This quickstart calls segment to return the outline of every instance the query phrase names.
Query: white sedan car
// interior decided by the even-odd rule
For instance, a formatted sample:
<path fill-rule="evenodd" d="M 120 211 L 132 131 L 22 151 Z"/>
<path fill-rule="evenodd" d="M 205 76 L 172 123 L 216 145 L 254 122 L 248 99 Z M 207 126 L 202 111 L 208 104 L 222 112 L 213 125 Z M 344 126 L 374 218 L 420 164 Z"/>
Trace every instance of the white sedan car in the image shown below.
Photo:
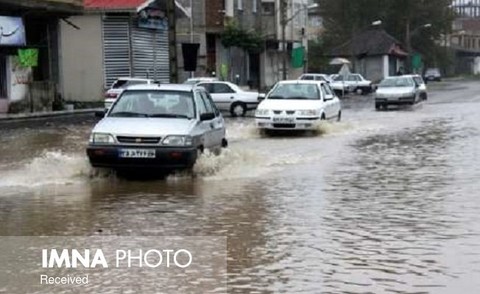
<path fill-rule="evenodd" d="M 296 80 L 294 81 L 282 81 L 277 83 L 258 107 L 255 114 L 257 128 L 269 130 L 307 130 L 314 129 L 319 125 L 322 120 L 335 120 L 339 121 L 341 118 L 341 105 L 340 101 L 328 84 L 322 81 L 314 81 Z"/>
<path fill-rule="evenodd" d="M 105 93 L 104 98 L 105 98 L 104 102 L 105 112 L 107 111 L 125 89 L 131 86 L 138 85 L 146 85 L 155 83 L 152 79 L 127 77 L 122 77 L 114 81 L 109 89 Z"/>
<path fill-rule="evenodd" d="M 221 110 L 230 112 L 232 116 L 244 116 L 248 110 L 254 110 L 257 106 L 264 95 L 257 92 L 249 91 L 245 91 L 238 86 L 232 83 L 223 81 L 211 81 L 207 82 L 201 82 L 196 85 L 205 88 L 210 94 L 217 107 Z"/>

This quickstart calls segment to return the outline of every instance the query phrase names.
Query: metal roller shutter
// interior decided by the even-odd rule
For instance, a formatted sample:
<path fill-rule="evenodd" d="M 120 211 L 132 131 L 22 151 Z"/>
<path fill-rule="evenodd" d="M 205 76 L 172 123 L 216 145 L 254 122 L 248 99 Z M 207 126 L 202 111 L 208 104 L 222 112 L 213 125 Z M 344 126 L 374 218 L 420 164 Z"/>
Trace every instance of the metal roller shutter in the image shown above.
<path fill-rule="evenodd" d="M 132 40 L 133 72 L 136 77 L 148 77 L 162 82 L 169 83 L 169 64 L 168 41 L 168 30 L 153 30 L 138 27 L 135 20 L 132 29 Z M 156 69 L 156 77 L 155 74 L 155 67 Z"/>
<path fill-rule="evenodd" d="M 104 73 L 105 87 L 108 88 L 119 77 L 131 77 L 130 50 L 130 17 L 127 15 L 108 15 L 104 16 L 102 29 L 104 44 Z"/>

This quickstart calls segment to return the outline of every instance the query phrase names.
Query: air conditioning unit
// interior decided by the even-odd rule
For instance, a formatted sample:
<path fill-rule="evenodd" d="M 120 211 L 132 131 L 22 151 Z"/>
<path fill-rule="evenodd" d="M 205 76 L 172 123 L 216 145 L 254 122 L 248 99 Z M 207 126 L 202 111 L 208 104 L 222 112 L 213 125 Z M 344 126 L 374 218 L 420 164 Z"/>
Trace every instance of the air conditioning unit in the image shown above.
<path fill-rule="evenodd" d="M 233 17 L 234 15 L 234 0 L 225 0 L 225 16 L 228 17 Z"/>

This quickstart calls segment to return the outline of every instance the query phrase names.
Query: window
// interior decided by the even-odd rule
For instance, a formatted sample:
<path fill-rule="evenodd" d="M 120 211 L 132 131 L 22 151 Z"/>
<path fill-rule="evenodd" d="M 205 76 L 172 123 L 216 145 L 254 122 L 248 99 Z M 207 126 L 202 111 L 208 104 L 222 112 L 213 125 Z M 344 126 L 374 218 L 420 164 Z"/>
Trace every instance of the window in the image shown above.
<path fill-rule="evenodd" d="M 195 100 L 198 110 L 199 115 L 201 115 L 207 113 L 207 108 L 201 94 L 201 92 L 197 91 L 195 94 Z"/>
<path fill-rule="evenodd" d="M 301 80 L 314 80 L 314 76 L 310 75 L 303 75 L 301 78 Z"/>
<path fill-rule="evenodd" d="M 328 96 L 334 96 L 334 94 L 329 85 L 327 84 L 322 84 L 322 88 L 325 95 Z"/>
<path fill-rule="evenodd" d="M 235 93 L 227 84 L 219 83 L 215 83 L 211 85 L 213 86 L 210 92 L 210 93 L 215 94 L 233 93 Z"/>
<path fill-rule="evenodd" d="M 237 9 L 239 10 L 243 10 L 243 0 L 237 0 Z"/>
<path fill-rule="evenodd" d="M 261 3 L 262 15 L 267 16 L 273 16 L 275 13 L 275 3 L 273 2 L 263 2 Z"/>
<path fill-rule="evenodd" d="M 252 0 L 252 11 L 253 13 L 257 13 L 257 0 Z"/>
<path fill-rule="evenodd" d="M 214 113 L 216 117 L 217 116 L 220 114 L 209 94 L 206 92 L 202 92 L 202 98 L 204 101 L 206 105 L 206 108 L 209 113 Z"/>

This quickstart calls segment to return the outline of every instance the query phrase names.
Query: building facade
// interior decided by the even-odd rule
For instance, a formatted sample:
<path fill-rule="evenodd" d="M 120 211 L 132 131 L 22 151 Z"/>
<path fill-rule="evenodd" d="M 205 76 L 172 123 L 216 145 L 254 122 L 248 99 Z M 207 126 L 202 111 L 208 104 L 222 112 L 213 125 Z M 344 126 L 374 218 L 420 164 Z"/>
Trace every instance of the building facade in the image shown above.
<path fill-rule="evenodd" d="M 59 28 L 70 16 L 82 13 L 83 9 L 83 0 L 5 0 L 0 2 L 0 25 L 1 29 L 0 46 L 0 113 L 52 110 L 54 101 L 57 96 L 60 77 Z M 27 53 L 31 58 L 22 56 Z"/>
<path fill-rule="evenodd" d="M 140 77 L 149 78 L 163 82 L 170 82 L 168 40 L 168 23 L 165 16 L 164 7 L 154 6 L 148 9 L 148 13 L 154 15 L 156 21 L 153 23 L 144 21 L 144 16 L 137 11 L 147 1 L 143 0 L 115 1 L 102 0 L 85 0 L 85 14 L 71 17 L 69 21 L 77 27 L 66 24 L 61 25 L 62 76 L 61 91 L 66 101 L 85 102 L 101 101 L 104 92 L 118 77 Z"/>
<path fill-rule="evenodd" d="M 263 77 L 262 86 L 267 88 L 270 87 L 283 78 L 285 70 L 288 79 L 296 79 L 307 69 L 303 68 L 293 68 L 290 61 L 293 48 L 300 47 L 308 48 L 308 29 L 309 25 L 308 8 L 311 2 L 306 0 L 262 0 L 262 31 L 265 37 L 265 50 L 261 56 L 261 76 Z M 281 1 L 285 2 L 285 15 L 284 28 L 282 24 L 282 16 Z M 285 69 L 283 67 L 283 58 L 287 59 Z M 283 28 L 285 31 L 285 43 L 283 43 Z"/>

